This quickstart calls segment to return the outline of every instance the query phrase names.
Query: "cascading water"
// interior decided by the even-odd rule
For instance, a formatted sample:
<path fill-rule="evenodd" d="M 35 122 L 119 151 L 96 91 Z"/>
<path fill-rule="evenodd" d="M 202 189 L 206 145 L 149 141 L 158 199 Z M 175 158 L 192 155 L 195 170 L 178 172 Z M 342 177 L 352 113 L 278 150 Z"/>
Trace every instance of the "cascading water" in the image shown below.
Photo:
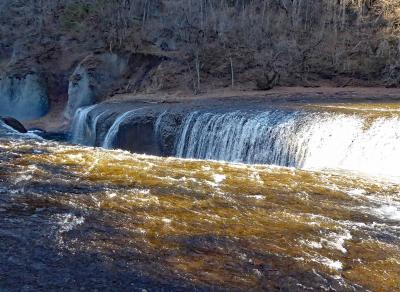
<path fill-rule="evenodd" d="M 168 111 L 165 111 L 161 113 L 157 118 L 154 125 L 154 132 L 156 137 L 159 137 L 161 134 L 161 127 L 163 123 L 163 119 L 168 113 Z"/>
<path fill-rule="evenodd" d="M 126 119 L 131 117 L 135 115 L 137 112 L 141 110 L 141 108 L 139 108 L 124 113 L 117 117 L 117 118 L 108 131 L 105 137 L 103 142 L 102 147 L 108 149 L 112 149 L 114 146 L 115 139 L 117 134 L 118 134 L 120 127 L 120 126 Z"/>
<path fill-rule="evenodd" d="M 288 142 L 292 137 L 297 135 L 302 124 L 306 124 L 307 116 L 299 112 L 268 111 L 259 114 L 237 111 L 226 113 L 204 113 L 196 112 L 192 113 L 185 119 L 177 145 L 176 154 L 178 157 L 223 160 L 237 162 L 269 164 L 273 164 L 289 166 L 296 166 L 301 164 L 304 154 L 304 149 L 297 147 L 293 144 Z"/>
<path fill-rule="evenodd" d="M 187 116 L 183 123 L 182 130 L 177 142 L 176 155 L 180 157 L 221 160 L 249 163 L 271 164 L 309 169 L 339 169 L 355 171 L 376 175 L 397 176 L 400 159 L 400 121 L 397 117 L 379 118 L 371 121 L 361 116 L 332 113 L 326 113 L 276 110 L 257 113 L 244 113 L 239 111 L 227 113 L 194 112 Z"/>
<path fill-rule="evenodd" d="M 116 147 L 116 138 L 121 129 L 121 124 L 134 117 L 143 115 L 150 116 L 153 121 L 154 136 L 158 149 L 165 149 L 165 137 L 175 139 L 175 149 L 172 144 L 167 147 L 173 155 L 184 158 L 220 160 L 253 164 L 269 164 L 307 169 L 328 169 L 347 170 L 382 176 L 397 176 L 400 159 L 400 119 L 397 115 L 370 116 L 358 113 L 346 113 L 300 109 L 270 109 L 263 111 L 243 109 L 229 111 L 204 109 L 179 114 L 184 119 L 175 119 L 179 111 L 173 111 L 163 108 L 156 110 L 152 108 L 142 111 L 143 107 L 114 111 L 106 107 L 95 109 L 96 105 L 78 110 L 73 123 L 72 142 L 91 146 L 98 145 L 108 149 Z M 96 127 L 102 124 L 102 134 L 97 138 Z M 107 119 L 110 126 L 105 128 L 103 124 Z M 171 126 L 171 119 L 180 121 Z"/>
<path fill-rule="evenodd" d="M 93 146 L 95 138 L 94 136 L 96 132 L 92 130 L 97 126 L 97 121 L 92 124 L 94 125 L 88 125 L 88 115 L 97 105 L 91 105 L 93 106 L 83 107 L 78 109 L 75 114 L 72 122 L 71 141 L 72 143 L 84 145 L 89 146 Z"/>

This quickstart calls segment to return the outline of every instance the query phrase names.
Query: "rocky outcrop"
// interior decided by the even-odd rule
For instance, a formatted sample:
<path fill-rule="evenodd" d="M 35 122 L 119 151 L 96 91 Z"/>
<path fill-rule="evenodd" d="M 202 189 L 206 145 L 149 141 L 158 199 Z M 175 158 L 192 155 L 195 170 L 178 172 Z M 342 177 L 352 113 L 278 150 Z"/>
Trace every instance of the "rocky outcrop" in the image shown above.
<path fill-rule="evenodd" d="M 67 118 L 72 117 L 78 108 L 94 104 L 100 96 L 104 95 L 113 84 L 117 80 L 125 73 L 127 72 L 128 65 L 126 60 L 114 54 L 93 54 L 85 58 L 77 67 L 70 78 L 68 89 L 68 104 L 65 114 Z"/>
<path fill-rule="evenodd" d="M 27 133 L 27 131 L 25 127 L 17 120 L 11 117 L 0 117 L 0 120 L 5 124 L 17 131 L 21 133 Z"/>
<path fill-rule="evenodd" d="M 13 117 L 22 120 L 32 120 L 40 117 L 46 114 L 49 109 L 49 102 L 47 90 L 45 82 L 39 74 L 30 72 L 24 75 L 15 74 L 13 75 L 4 75 L 0 77 L 0 115 Z"/>
<path fill-rule="evenodd" d="M 144 109 L 141 113 L 139 112 L 125 119 L 120 125 L 117 133 L 114 139 L 113 147 L 127 150 L 138 153 L 144 153 L 154 155 L 162 155 L 162 149 L 160 149 L 157 139 L 157 137 L 154 133 L 155 116 L 153 112 L 145 110 Z"/>
<path fill-rule="evenodd" d="M 97 103 L 99 100 L 112 93 L 119 92 L 131 92 L 138 88 L 146 77 L 149 71 L 160 63 L 161 59 L 155 56 L 139 54 L 131 54 L 95 53 L 86 57 L 77 67 L 70 78 L 68 89 L 68 104 L 65 113 L 66 118 L 72 118 L 76 111 L 79 107 L 88 106 Z"/>
<path fill-rule="evenodd" d="M 173 156 L 175 153 L 175 143 L 184 117 L 187 113 L 188 108 L 179 106 L 173 107 L 167 104 L 151 104 L 138 102 L 136 103 L 102 103 L 83 109 L 79 109 L 73 120 L 71 132 L 71 142 L 91 146 L 100 146 L 107 148 L 122 149 L 138 153 L 143 153 L 162 156 Z"/>
<path fill-rule="evenodd" d="M 389 87 L 395 88 L 400 86 L 400 61 L 398 61 L 394 64 L 388 65 L 385 70 L 384 75 L 387 82 L 386 86 Z"/>
<path fill-rule="evenodd" d="M 175 155 L 175 146 L 177 137 L 179 133 L 182 122 L 185 114 L 185 110 L 181 111 L 167 111 L 167 110 L 159 115 L 154 125 L 154 133 L 157 140 L 156 141 L 162 155 L 167 156 L 171 156 Z"/>

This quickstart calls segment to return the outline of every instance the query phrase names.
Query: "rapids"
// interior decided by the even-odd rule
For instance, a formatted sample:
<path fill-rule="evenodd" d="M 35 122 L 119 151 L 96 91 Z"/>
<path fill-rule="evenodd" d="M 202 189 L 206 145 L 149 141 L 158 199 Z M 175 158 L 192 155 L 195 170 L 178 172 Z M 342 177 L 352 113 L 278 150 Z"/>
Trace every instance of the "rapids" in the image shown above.
<path fill-rule="evenodd" d="M 0 291 L 71 290 L 125 290 L 244 291 L 255 290 L 278 291 L 400 291 L 400 190 L 398 166 L 400 162 L 400 108 L 398 104 L 356 103 L 298 103 L 272 104 L 240 102 L 226 104 L 193 104 L 105 103 L 78 109 L 72 124 L 70 142 L 78 145 L 46 141 L 33 133 L 21 134 L 0 122 Z M 103 148 L 119 148 L 129 150 L 108 150 Z"/>
<path fill-rule="evenodd" d="M 9 138 L 0 141 L 0 290 L 102 290 L 111 288 L 122 290 L 261 290 L 300 291 L 313 289 L 329 291 L 397 291 L 400 287 L 400 185 L 359 176 L 328 171 L 307 171 L 291 168 L 262 165 L 235 164 L 223 162 L 164 158 L 62 144 L 40 140 L 18 140 Z"/>

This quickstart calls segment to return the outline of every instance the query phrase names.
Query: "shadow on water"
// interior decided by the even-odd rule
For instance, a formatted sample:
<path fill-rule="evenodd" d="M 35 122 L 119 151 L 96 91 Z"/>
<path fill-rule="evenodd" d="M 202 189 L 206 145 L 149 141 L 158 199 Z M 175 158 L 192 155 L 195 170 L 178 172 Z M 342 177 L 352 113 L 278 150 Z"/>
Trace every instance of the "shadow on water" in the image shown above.
<path fill-rule="evenodd" d="M 126 238 L 132 238 L 132 234 L 104 224 L 97 214 L 92 213 L 86 219 L 86 224 L 60 234 L 49 219 L 56 213 L 78 216 L 82 214 L 81 210 L 68 209 L 68 213 L 55 207 L 47 207 L 46 211 L 39 212 L 10 210 L 6 212 L 8 220 L 0 220 L 2 227 L 0 233 L 1 240 L 0 247 L 0 290 L 9 290 L 36 291 L 41 289 L 52 290 L 106 289 L 137 291 L 144 289 L 151 291 L 211 291 L 231 291 L 245 289 L 235 285 L 235 281 L 216 286 L 211 283 L 196 282 L 173 269 L 165 259 L 173 258 L 175 254 L 166 254 L 162 251 L 150 250 L 128 243 Z M 248 273 L 256 268 L 264 275 L 256 287 L 274 291 L 293 291 L 299 284 L 299 280 L 309 287 L 329 286 L 340 288 L 339 283 L 332 278 L 312 272 L 297 270 L 289 267 L 290 261 L 279 267 L 267 263 L 282 261 L 272 254 L 255 254 L 249 249 L 238 249 L 236 240 L 211 234 L 206 235 L 178 236 L 166 240 L 180 244 L 179 257 L 189 257 L 194 264 L 201 257 L 218 258 L 221 253 L 247 254 L 260 260 L 255 263 L 249 262 L 244 264 L 226 263 L 222 268 L 234 277 L 241 272 Z M 210 272 L 216 268 L 216 262 L 210 261 L 208 267 L 199 267 L 199 273 Z M 89 244 L 93 240 L 94 245 Z"/>
<path fill-rule="evenodd" d="M 187 235 L 171 235 L 163 238 L 149 237 L 153 241 L 151 245 L 141 235 L 125 228 L 125 221 L 141 220 L 134 215 L 115 210 L 105 210 L 98 206 L 98 199 L 104 189 L 111 191 L 121 191 L 121 186 L 110 184 L 91 184 L 68 171 L 64 167 L 55 165 L 36 164 L 36 168 L 47 170 L 43 177 L 29 178 L 25 181 L 15 182 L 11 169 L 3 168 L 0 214 L 0 290 L 12 290 L 33 291 L 43 289 L 49 290 L 110 289 L 136 291 L 149 290 L 199 291 L 212 290 L 217 291 L 240 290 L 254 284 L 259 288 L 271 290 L 290 291 L 299 286 L 299 278 L 306 286 L 325 285 L 340 287 L 340 283 L 327 275 L 322 276 L 313 272 L 297 269 L 293 262 L 272 254 L 256 252 L 250 247 L 246 247 L 246 240 L 211 233 Z M 256 269 L 262 276 L 255 274 L 254 278 L 259 278 L 252 284 L 238 281 L 242 274 L 252 274 Z M 210 274 L 206 278 L 215 273 L 215 283 L 191 278 L 196 274 Z M 244 256 L 258 259 L 256 261 L 236 260 Z M 229 274 L 233 277 L 231 282 L 223 282 L 224 277 L 229 278 Z M 180 265 L 190 265 L 184 269 L 176 269 Z"/>
<path fill-rule="evenodd" d="M 3 190 L 0 194 L 2 196 L 0 218 L 0 291 L 36 291 L 41 289 L 60 290 L 77 290 L 81 289 L 94 290 L 113 289 L 135 291 L 140 291 L 145 288 L 152 290 L 209 290 L 211 286 L 191 283 L 178 275 L 168 272 L 168 277 L 162 277 L 158 278 L 151 275 L 151 271 L 165 271 L 166 267 L 158 266 L 157 255 L 145 254 L 134 245 L 114 246 L 117 250 L 107 248 L 107 245 L 114 245 L 120 241 L 125 243 L 127 238 L 133 236 L 127 232 L 114 228 L 106 222 L 119 215 L 103 214 L 101 210 L 92 210 L 77 208 L 57 196 L 62 197 L 66 185 L 48 184 L 43 183 L 30 185 L 25 189 L 19 191 L 11 190 L 11 192 L 21 192 L 16 196 L 8 196 L 10 190 Z M 77 195 L 83 196 L 88 190 L 83 187 L 71 191 Z M 85 224 L 81 226 L 74 226 L 74 218 L 85 218 Z M 40 190 L 47 190 L 52 196 L 41 195 Z M 30 189 L 34 189 L 39 192 L 33 193 Z"/>
<path fill-rule="evenodd" d="M 4 156 L 0 171 L 0 291 L 37 291 L 42 289 L 59 290 L 107 290 L 142 291 L 146 289 L 152 291 L 166 290 L 183 291 L 221 290 L 216 287 L 199 283 L 195 284 L 170 270 L 159 259 L 160 255 L 155 251 L 149 252 L 128 241 L 133 236 L 129 231 L 117 228 L 111 223 L 133 219 L 129 216 L 116 212 L 107 213 L 98 208 L 95 196 L 103 190 L 110 187 L 102 184 L 93 185 L 79 180 L 79 177 L 67 171 L 61 166 L 36 163 L 35 167 L 45 170 L 43 177 L 30 178 L 16 183 L 14 179 L 15 171 L 7 162 L 16 161 L 20 155 L 9 155 L 8 159 Z M 25 154 L 31 153 L 29 150 L 22 150 Z"/>
<path fill-rule="evenodd" d="M 368 274 L 381 281 L 382 271 L 392 272 L 388 287 L 396 287 L 398 281 L 394 276 L 399 266 L 395 264 L 398 238 L 392 222 L 369 215 L 357 209 L 359 205 L 372 207 L 364 197 L 358 199 L 347 195 L 341 189 L 362 185 L 366 194 L 382 192 L 379 187 L 341 176 L 316 174 L 288 169 L 226 164 L 206 161 L 192 161 L 133 155 L 123 152 L 110 152 L 99 149 L 77 147 L 39 142 L 35 144 L 13 141 L 0 144 L 0 277 L 0 290 L 111 290 L 179 290 L 183 291 L 224 290 L 237 290 L 300 291 L 308 288 L 364 291 L 358 284 L 374 285 Z M 374 243 L 371 238 L 374 234 L 385 235 L 380 229 L 367 227 L 373 222 L 382 223 L 390 233 L 383 243 Z M 331 260 L 328 264 L 343 264 L 343 269 L 331 270 L 316 260 L 321 259 Z M 359 270 L 365 267 L 372 271 L 361 279 Z M 316 249 L 301 242 L 326 244 Z M 330 237 L 345 238 L 342 242 L 330 241 Z M 370 244 L 375 244 L 377 252 L 370 254 Z M 373 267 L 378 262 L 384 262 L 385 267 Z M 392 195 L 392 189 L 384 189 L 385 194 Z M 350 220 L 361 225 L 346 225 Z M 360 257 L 365 262 L 355 262 Z"/>
<path fill-rule="evenodd" d="M 40 136 L 45 139 L 50 141 L 61 142 L 68 142 L 70 139 L 70 134 L 66 133 L 59 133 L 45 132 L 41 132 L 43 133 L 39 133 L 39 137 Z"/>

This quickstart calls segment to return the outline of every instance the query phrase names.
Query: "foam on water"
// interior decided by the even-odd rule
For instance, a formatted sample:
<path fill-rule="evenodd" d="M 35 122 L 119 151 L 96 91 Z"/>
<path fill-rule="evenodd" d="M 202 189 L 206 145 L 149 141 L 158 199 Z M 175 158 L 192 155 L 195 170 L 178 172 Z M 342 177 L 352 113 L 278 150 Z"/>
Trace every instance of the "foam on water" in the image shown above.
<path fill-rule="evenodd" d="M 36 134 L 35 131 L 29 131 L 26 133 L 21 133 L 17 131 L 13 128 L 6 124 L 2 121 L 0 119 L 0 137 L 20 138 L 30 139 L 43 140 L 43 138 Z"/>
<path fill-rule="evenodd" d="M 72 230 L 76 227 L 84 223 L 85 221 L 84 217 L 80 217 L 76 216 L 73 214 L 68 213 L 66 214 L 62 214 L 55 216 L 55 218 L 59 227 L 59 233 L 63 233 L 68 232 Z"/>
<path fill-rule="evenodd" d="M 396 221 L 400 221 L 400 206 L 386 205 L 384 205 L 377 208 L 374 210 L 377 215 L 392 220 Z"/>
<path fill-rule="evenodd" d="M 333 172 L 305 171 L 284 167 L 261 165 L 251 165 L 190 159 L 168 158 L 134 154 L 118 150 L 109 151 L 98 148 L 72 146 L 53 142 L 14 140 L 0 142 L 0 148 L 5 155 L 0 156 L 4 171 L 1 182 L 8 186 L 7 194 L 1 194 L 0 212 L 7 215 L 13 227 L 12 232 L 23 234 L 29 229 L 21 229 L 25 221 L 47 243 L 59 253 L 75 254 L 78 264 L 86 251 L 89 257 L 81 269 L 93 262 L 93 251 L 97 251 L 124 267 L 128 264 L 137 267 L 141 264 L 158 278 L 158 272 L 164 268 L 168 272 L 161 279 L 169 279 L 177 271 L 198 281 L 215 283 L 216 276 L 225 283 L 236 277 L 243 278 L 244 289 L 262 288 L 254 278 L 265 274 L 265 269 L 279 272 L 279 284 L 284 279 L 298 279 L 311 287 L 316 279 L 316 291 L 319 286 L 318 278 L 310 278 L 309 272 L 315 270 L 321 275 L 328 288 L 332 284 L 332 276 L 343 277 L 348 284 L 374 291 L 394 291 L 398 285 L 399 253 L 399 228 L 396 220 L 399 209 L 399 185 L 372 179 Z M 30 176 L 20 186 L 14 183 L 22 174 Z M 0 231 L 9 234 L 9 225 L 5 225 Z M 14 242 L 13 237 L 5 237 L 6 244 Z M 237 281 L 227 288 L 236 289 Z"/>
<path fill-rule="evenodd" d="M 222 182 L 226 179 L 226 176 L 221 174 L 214 174 L 213 177 L 215 182 L 218 184 Z"/>

